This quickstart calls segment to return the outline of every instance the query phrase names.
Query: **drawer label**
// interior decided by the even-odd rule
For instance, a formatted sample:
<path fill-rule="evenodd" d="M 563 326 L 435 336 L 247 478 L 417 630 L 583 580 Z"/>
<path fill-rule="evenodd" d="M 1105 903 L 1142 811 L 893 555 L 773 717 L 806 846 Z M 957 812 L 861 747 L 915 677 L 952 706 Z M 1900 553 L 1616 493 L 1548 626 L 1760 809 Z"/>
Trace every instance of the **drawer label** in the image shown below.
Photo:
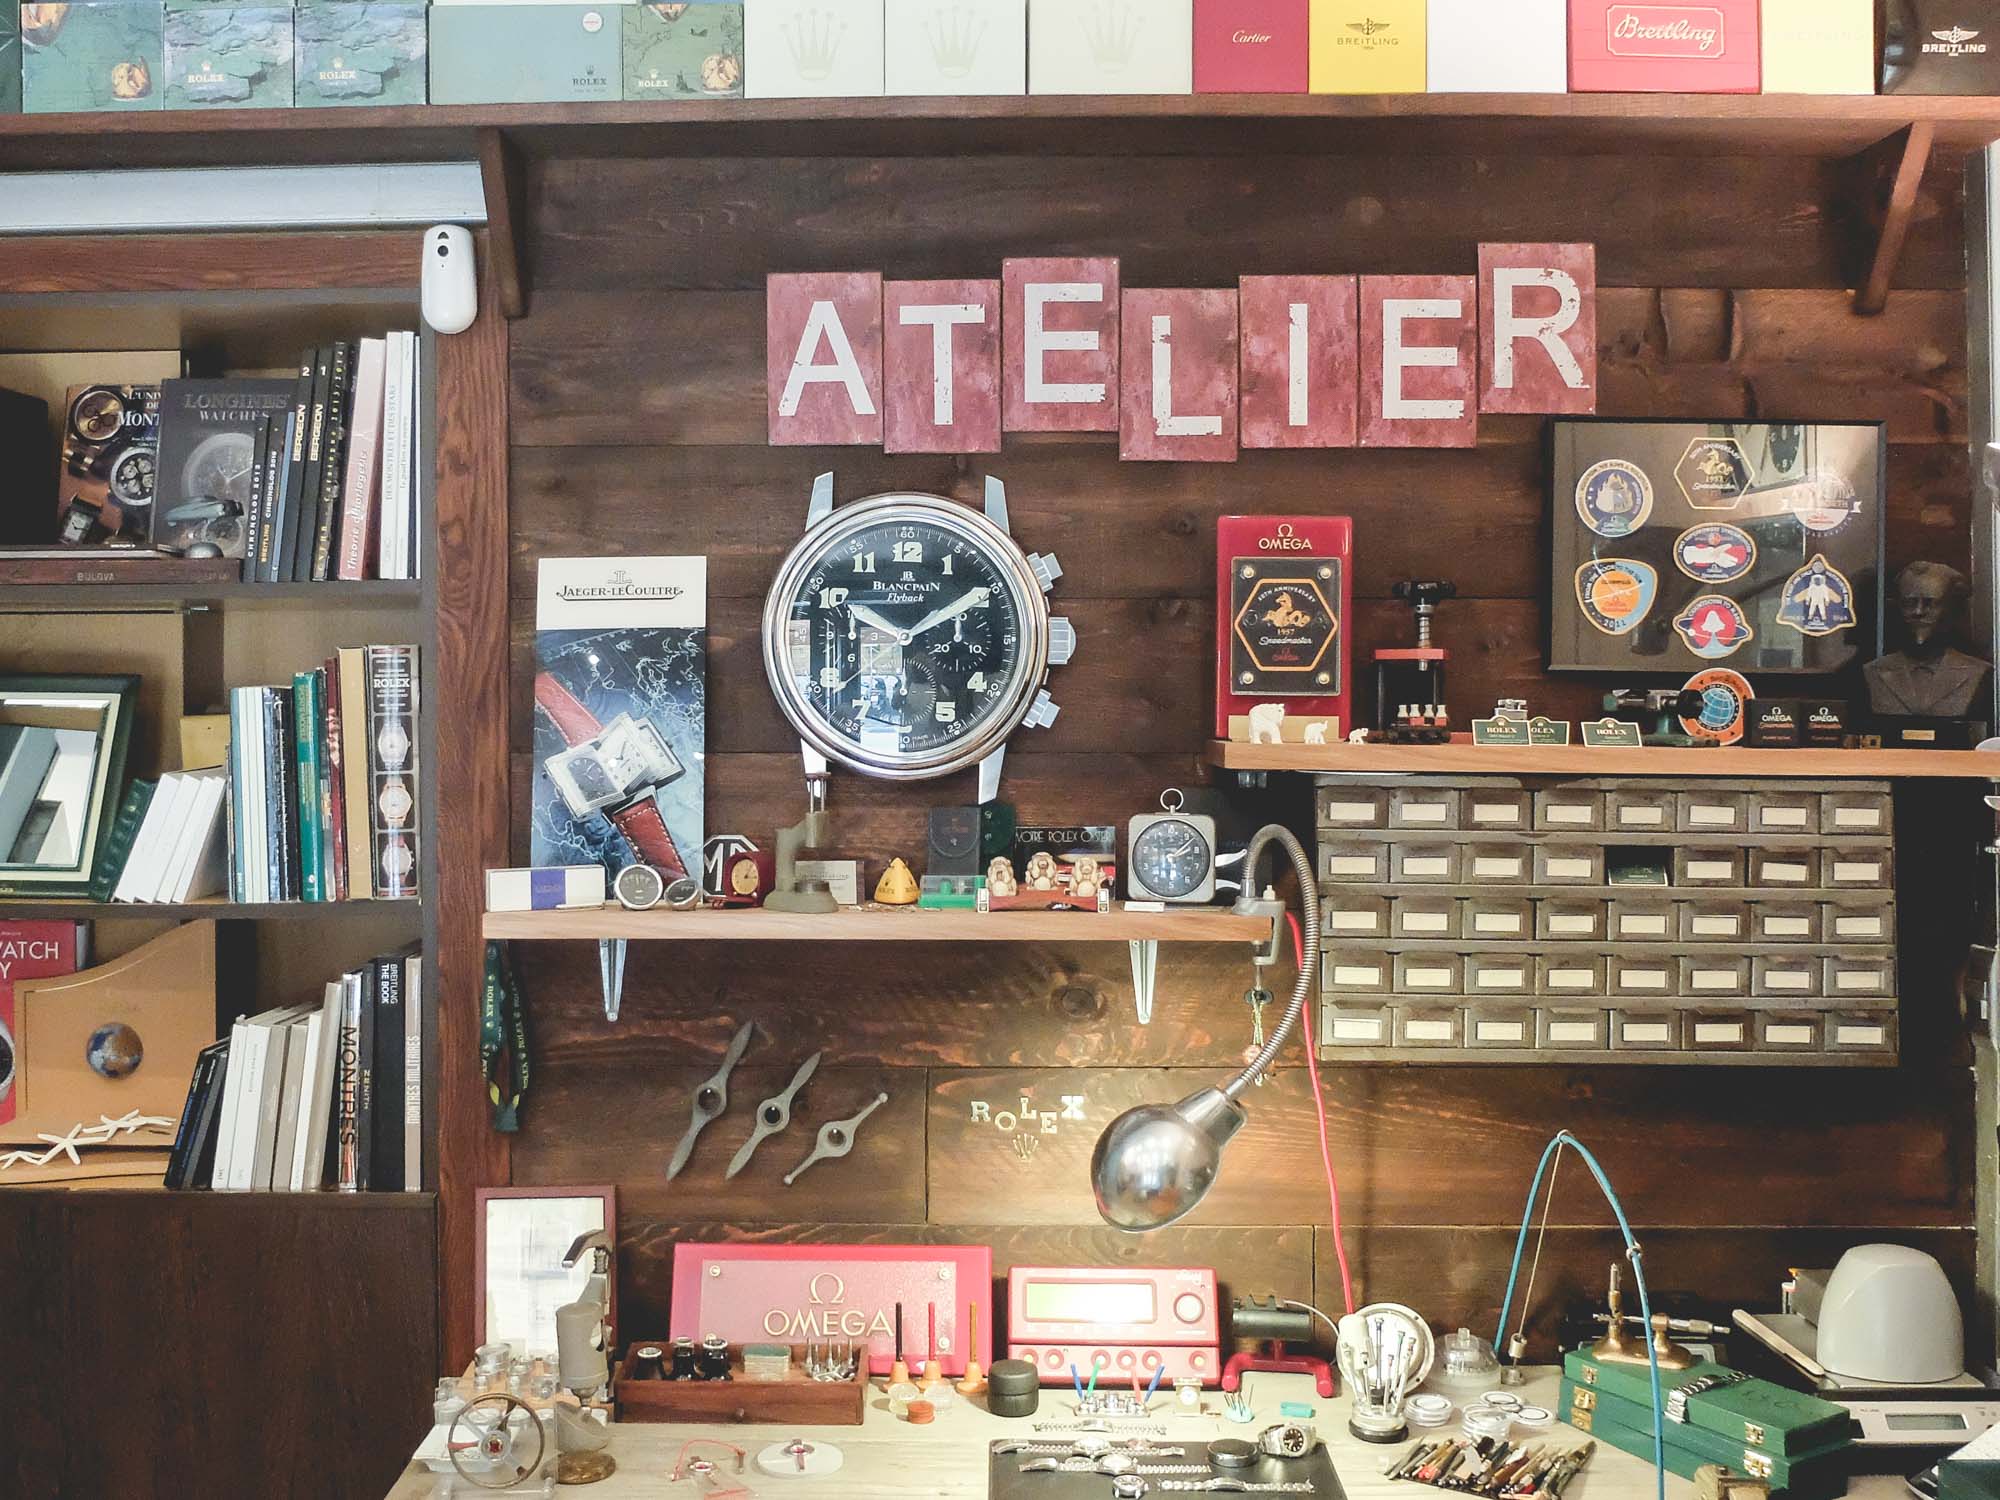
<path fill-rule="evenodd" d="M 1695 969 L 1690 971 L 1690 986 L 1697 991 L 1736 991 L 1740 986 L 1741 981 L 1739 973 L 1734 969 Z"/>
<path fill-rule="evenodd" d="M 1593 871 L 1593 864 L 1588 858 L 1552 857 L 1547 860 L 1546 868 L 1549 875 L 1554 878 L 1577 879 L 1589 877 Z"/>
<path fill-rule="evenodd" d="M 1549 1041 L 1559 1043 L 1595 1043 L 1599 1035 L 1598 1025 L 1587 1021 L 1551 1021 L 1548 1026 Z"/>
<path fill-rule="evenodd" d="M 1447 874 L 1449 869 L 1449 860 L 1447 856 L 1423 855 L 1406 855 L 1401 863 L 1405 876 L 1441 876 Z"/>
<path fill-rule="evenodd" d="M 1593 815 L 1593 809 L 1587 805 L 1545 804 L 1544 809 L 1545 820 L 1551 824 L 1570 825 L 1588 825 Z"/>
<path fill-rule="evenodd" d="M 1732 937 L 1739 935 L 1741 923 L 1740 918 L 1733 914 L 1698 914 L 1690 918 L 1690 931 L 1698 936 L 1713 937 Z"/>
<path fill-rule="evenodd" d="M 1844 882 L 1875 882 L 1881 879 L 1881 864 L 1875 861 L 1835 861 L 1833 868 L 1833 880 Z"/>
<path fill-rule="evenodd" d="M 1628 1022 L 1622 1028 L 1623 1039 L 1628 1042 L 1651 1043 L 1669 1043 L 1672 1039 L 1672 1030 L 1670 1024 L 1665 1022 Z"/>
<path fill-rule="evenodd" d="M 1399 912 L 1399 922 L 1404 931 L 1412 933 L 1443 933 L 1449 930 L 1449 915 L 1441 912 Z"/>
<path fill-rule="evenodd" d="M 1808 867 L 1801 863 L 1769 861 L 1763 865 L 1763 876 L 1766 881 L 1803 882 L 1809 878 Z"/>
<path fill-rule="evenodd" d="M 1523 919 L 1518 913 L 1480 912 L 1475 915 L 1474 930 L 1481 933 L 1506 934 L 1520 934 L 1523 930 Z"/>
<path fill-rule="evenodd" d="M 1665 990 L 1668 986 L 1668 975 L 1664 970 L 1648 969 L 1625 969 L 1617 976 L 1620 987 L 1627 990 Z"/>
<path fill-rule="evenodd" d="M 1329 802 L 1323 805 L 1322 817 L 1325 821 L 1340 823 L 1372 823 L 1378 815 L 1376 806 L 1371 802 Z"/>
<path fill-rule="evenodd" d="M 1835 917 L 1835 930 L 1837 935 L 1843 937 L 1880 937 L 1884 935 L 1885 925 L 1883 918 L 1874 915 L 1858 916 L 1841 915 Z"/>
<path fill-rule="evenodd" d="M 1764 827 L 1805 829 L 1808 822 L 1808 810 L 1802 807 L 1764 806 L 1759 811 L 1760 825 Z"/>
<path fill-rule="evenodd" d="M 1328 931 L 1355 933 L 1372 933 L 1378 930 L 1381 920 L 1380 913 L 1371 910 L 1355 911 L 1328 911 L 1322 908 L 1322 928 Z"/>
<path fill-rule="evenodd" d="M 1594 914 L 1582 913 L 1557 913 L 1550 916 L 1548 920 L 1549 929 L 1552 934 L 1567 935 L 1593 935 L 1597 929 L 1597 920 Z"/>
<path fill-rule="evenodd" d="M 1447 820 L 1449 809 L 1444 803 L 1406 803 L 1401 807 L 1400 816 L 1405 824 L 1444 824 Z"/>
<path fill-rule="evenodd" d="M 1336 964 L 1333 969 L 1333 981 L 1336 985 L 1349 986 L 1379 986 L 1383 981 L 1383 972 L 1379 966 Z"/>
<path fill-rule="evenodd" d="M 1690 859 L 1686 866 L 1689 878 L 1697 880 L 1720 881 L 1732 878 L 1733 868 L 1731 861 L 1721 860 L 1704 860 Z"/>
<path fill-rule="evenodd" d="M 1471 814 L 1472 821 L 1476 823 L 1501 824 L 1514 825 L 1520 821 L 1520 810 L 1517 804 L 1510 802 L 1500 803 L 1473 803 Z"/>
<path fill-rule="evenodd" d="M 1842 1024 L 1836 1030 L 1837 1044 L 1851 1046 L 1880 1046 L 1886 1043 L 1886 1030 L 1882 1026 Z"/>
<path fill-rule="evenodd" d="M 1879 970 L 1868 970 L 1844 969 L 1837 971 L 1835 981 L 1837 990 L 1871 992 L 1881 989 L 1884 977 Z"/>
<path fill-rule="evenodd" d="M 1766 971 L 1764 978 L 1765 989 L 1776 991 L 1808 991 L 1811 986 L 1811 976 L 1807 971 L 1796 970 L 1770 969 Z"/>
<path fill-rule="evenodd" d="M 1355 855 L 1327 855 L 1325 865 L 1326 872 L 1330 875 L 1372 875 L 1377 867 L 1376 858 L 1370 854 Z"/>
<path fill-rule="evenodd" d="M 1861 807 L 1840 807 L 1835 810 L 1833 821 L 1837 829 L 1878 829 L 1882 823 L 1882 813 L 1877 806 Z"/>
<path fill-rule="evenodd" d="M 1475 856 L 1473 863 L 1475 877 L 1483 878 L 1507 878 L 1518 877 L 1522 872 L 1522 860 L 1518 857 Z"/>
<path fill-rule="evenodd" d="M 1405 970 L 1404 978 L 1407 985 L 1413 988 L 1441 989 L 1450 987 L 1453 981 L 1452 969 L 1445 967 L 1428 967 L 1422 968 L 1410 967 Z"/>
<path fill-rule="evenodd" d="M 1706 828 L 1732 827 L 1736 820 L 1736 811 L 1732 806 L 1696 805 L 1689 808 L 1689 820 L 1694 826 Z"/>
<path fill-rule="evenodd" d="M 1362 1019 L 1334 1018 L 1332 1025 L 1332 1036 L 1337 1041 L 1379 1041 L 1384 1033 L 1384 1022 L 1379 1019 Z"/>
<path fill-rule="evenodd" d="M 1404 1032 L 1406 1038 L 1412 1041 L 1437 1042 L 1447 1042 L 1454 1039 L 1456 1032 L 1454 1024 L 1447 1020 L 1411 1020 L 1405 1023 Z"/>
<path fill-rule="evenodd" d="M 1656 806 L 1624 806 L 1619 809 L 1619 821 L 1622 826 L 1632 826 L 1637 827 L 1650 826 L 1657 827 L 1664 823 L 1664 810 Z"/>
<path fill-rule="evenodd" d="M 1482 968 L 1477 976 L 1477 983 L 1480 988 L 1493 989 L 1510 989 L 1517 990 L 1524 987 L 1526 983 L 1525 971 L 1518 969 L 1500 969 Z"/>
<path fill-rule="evenodd" d="M 1763 1032 L 1765 1043 L 1779 1045 L 1811 1045 L 1815 1040 L 1813 1026 L 1791 1023 L 1775 1023 L 1766 1026 Z"/>
<path fill-rule="evenodd" d="M 1585 990 L 1592 988 L 1596 981 L 1595 972 L 1589 969 L 1550 969 L 1545 976 L 1550 989 Z"/>
<path fill-rule="evenodd" d="M 1705 1022 L 1697 1021 L 1694 1025 L 1694 1038 L 1697 1044 L 1740 1044 L 1744 1039 L 1744 1028 L 1741 1023 Z"/>
<path fill-rule="evenodd" d="M 1667 917 L 1664 913 L 1629 914 L 1621 914 L 1619 925 L 1621 936 L 1665 936 L 1667 931 Z"/>
<path fill-rule="evenodd" d="M 1809 918 L 1793 916 L 1767 916 L 1762 919 L 1765 935 L 1776 937 L 1802 937 L 1809 936 L 1811 927 Z"/>
<path fill-rule="evenodd" d="M 1525 1025 L 1518 1021 L 1483 1021 L 1476 1023 L 1476 1038 L 1483 1042 L 1521 1042 L 1525 1040 Z"/>

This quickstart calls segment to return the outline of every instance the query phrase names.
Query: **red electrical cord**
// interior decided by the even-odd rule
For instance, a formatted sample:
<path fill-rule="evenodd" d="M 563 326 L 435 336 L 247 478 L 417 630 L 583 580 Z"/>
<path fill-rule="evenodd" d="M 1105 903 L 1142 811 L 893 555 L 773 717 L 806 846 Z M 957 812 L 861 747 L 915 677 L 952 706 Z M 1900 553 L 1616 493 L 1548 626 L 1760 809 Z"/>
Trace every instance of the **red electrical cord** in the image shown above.
<path fill-rule="evenodd" d="M 1301 1021 L 1305 1029 L 1305 1047 L 1317 1123 L 1319 1144 L 1329 1195 L 1332 1234 L 1341 1277 L 1345 1309 L 1350 1314 L 1356 1310 L 1351 1274 L 1344 1246 L 1336 1174 L 1332 1165 L 1325 1105 L 1317 1069 L 1317 1043 L 1309 997 Z M 1288 911 L 1286 915 L 1292 938 L 1295 966 L 1302 963 L 1302 935 L 1297 917 Z"/>

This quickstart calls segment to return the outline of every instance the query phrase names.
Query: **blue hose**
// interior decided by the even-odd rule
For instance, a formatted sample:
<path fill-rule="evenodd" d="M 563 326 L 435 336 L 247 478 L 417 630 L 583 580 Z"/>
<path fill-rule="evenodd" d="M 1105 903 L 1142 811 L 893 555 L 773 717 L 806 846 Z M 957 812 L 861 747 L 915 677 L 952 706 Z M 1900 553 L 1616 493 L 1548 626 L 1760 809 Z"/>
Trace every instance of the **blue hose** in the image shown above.
<path fill-rule="evenodd" d="M 1666 1500 L 1664 1452 L 1664 1409 L 1658 1360 L 1650 1334 L 1652 1317 L 1642 1261 L 1642 1252 L 1611 1183 L 1593 1154 L 1566 1129 L 1553 1137 L 1544 1151 L 1528 1193 L 1494 1341 L 1496 1352 L 1505 1346 L 1506 1330 L 1536 1198 L 1554 1159 L 1565 1146 L 1573 1148 L 1589 1169 L 1613 1211 L 1624 1240 L 1645 1325 L 1654 1417 L 1654 1452 L 1658 1500 Z"/>

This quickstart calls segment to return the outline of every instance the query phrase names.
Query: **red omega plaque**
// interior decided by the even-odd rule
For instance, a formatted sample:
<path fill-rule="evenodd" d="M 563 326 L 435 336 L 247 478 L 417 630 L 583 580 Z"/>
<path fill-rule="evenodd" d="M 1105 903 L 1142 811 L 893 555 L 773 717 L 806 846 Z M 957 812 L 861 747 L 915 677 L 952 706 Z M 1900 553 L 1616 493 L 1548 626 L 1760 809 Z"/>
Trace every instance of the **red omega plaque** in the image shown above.
<path fill-rule="evenodd" d="M 1351 605 L 1352 521 L 1342 516 L 1224 516 L 1218 522 L 1216 736 L 1222 739 L 1300 743 L 1337 742 L 1351 726 L 1351 679 L 1347 624 Z"/>

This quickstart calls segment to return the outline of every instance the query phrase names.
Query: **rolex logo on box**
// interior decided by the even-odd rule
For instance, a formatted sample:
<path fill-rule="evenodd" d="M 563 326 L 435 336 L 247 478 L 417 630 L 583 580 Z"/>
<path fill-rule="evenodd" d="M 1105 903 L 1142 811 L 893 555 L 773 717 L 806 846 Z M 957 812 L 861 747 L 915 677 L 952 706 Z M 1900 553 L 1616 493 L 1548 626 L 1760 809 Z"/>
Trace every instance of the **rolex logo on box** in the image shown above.
<path fill-rule="evenodd" d="M 1427 6 L 1422 0 L 1311 0 L 1310 87 L 1313 93 L 1358 94 L 1424 92 L 1427 85 Z"/>
<path fill-rule="evenodd" d="M 1570 0 L 1570 85 L 1575 92 L 1757 92 L 1761 86 L 1759 0 L 1706 0 L 1702 3 L 1633 3 L 1629 0 Z"/>
<path fill-rule="evenodd" d="M 884 0 L 752 0 L 744 6 L 745 92 L 747 97 L 873 97 L 884 92 L 885 17 Z"/>
<path fill-rule="evenodd" d="M 891 95 L 1021 95 L 1027 91 L 1027 0 L 885 0 L 885 90 Z"/>
<path fill-rule="evenodd" d="M 1196 93 L 1301 93 L 1307 91 L 1309 78 L 1309 0 L 1195 0 L 1194 85 Z"/>
<path fill-rule="evenodd" d="M 1187 94 L 1193 90 L 1194 0 L 1029 0 L 1029 81 L 1031 92 L 1045 94 Z"/>

